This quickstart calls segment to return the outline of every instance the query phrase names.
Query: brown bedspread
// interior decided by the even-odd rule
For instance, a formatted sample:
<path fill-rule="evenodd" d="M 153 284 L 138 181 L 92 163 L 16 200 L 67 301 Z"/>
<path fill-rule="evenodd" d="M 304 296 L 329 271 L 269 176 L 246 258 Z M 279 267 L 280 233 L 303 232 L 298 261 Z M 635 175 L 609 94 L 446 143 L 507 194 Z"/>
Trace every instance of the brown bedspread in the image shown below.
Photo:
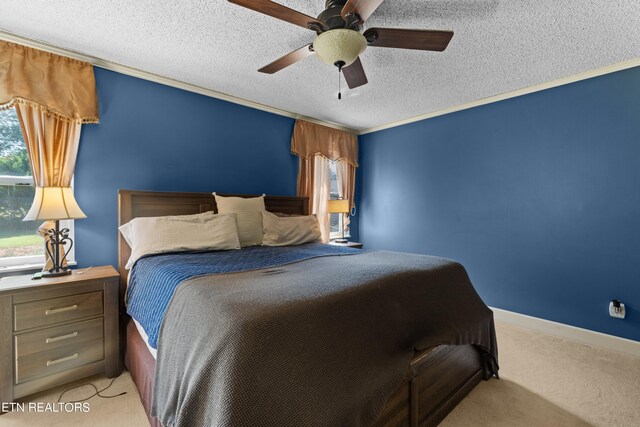
<path fill-rule="evenodd" d="M 271 269 L 204 276 L 185 281 L 177 289 L 165 315 L 160 337 L 152 413 L 166 426 L 216 426 L 220 427 L 267 426 L 368 426 L 375 421 L 389 396 L 402 383 L 414 350 L 442 344 L 475 344 L 485 352 L 489 373 L 497 374 L 497 352 L 492 311 L 480 300 L 461 264 L 441 258 L 392 252 L 374 251 L 351 256 L 315 258 Z"/>

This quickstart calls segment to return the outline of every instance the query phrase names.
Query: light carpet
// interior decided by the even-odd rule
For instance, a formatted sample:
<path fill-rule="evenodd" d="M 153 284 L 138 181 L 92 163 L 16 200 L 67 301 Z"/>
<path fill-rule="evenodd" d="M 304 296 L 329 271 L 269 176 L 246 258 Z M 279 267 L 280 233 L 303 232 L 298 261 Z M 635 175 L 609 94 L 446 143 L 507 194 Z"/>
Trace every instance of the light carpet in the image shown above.
<path fill-rule="evenodd" d="M 482 382 L 453 410 L 441 425 L 446 427 L 459 426 L 588 426 L 640 426 L 640 358 L 600 348 L 596 348 L 500 322 L 496 322 L 501 379 Z"/>
<path fill-rule="evenodd" d="M 447 427 L 462 426 L 589 426 L 640 426 L 640 358 L 588 346 L 503 323 L 496 322 L 500 357 L 500 379 L 480 383 L 440 425 Z M 134 385 L 128 372 L 124 372 L 104 394 L 111 395 L 126 391 L 125 395 L 111 399 L 93 398 L 89 400 L 90 413 L 29 413 L 13 412 L 0 416 L 0 427 L 65 426 L 147 426 L 147 420 Z M 56 402 L 60 393 L 74 384 L 70 384 L 33 396 L 24 401 Z M 83 387 L 66 394 L 63 401 L 77 400 L 92 394 L 93 388 Z M 88 379 L 100 388 L 108 385 L 109 379 L 99 376 Z"/>

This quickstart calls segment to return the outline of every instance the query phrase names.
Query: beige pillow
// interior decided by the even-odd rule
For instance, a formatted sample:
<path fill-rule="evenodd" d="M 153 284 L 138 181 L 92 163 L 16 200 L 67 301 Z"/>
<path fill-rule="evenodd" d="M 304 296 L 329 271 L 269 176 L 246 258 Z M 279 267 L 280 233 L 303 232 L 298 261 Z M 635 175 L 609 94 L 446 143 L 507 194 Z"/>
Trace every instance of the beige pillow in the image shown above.
<path fill-rule="evenodd" d="M 138 259 L 145 255 L 172 252 L 199 250 L 227 250 L 240 248 L 235 216 L 234 214 L 216 215 L 212 213 L 205 215 L 191 215 L 167 217 L 144 217 L 136 218 L 121 227 L 121 233 L 124 226 L 125 232 L 130 231 L 129 237 L 131 242 L 131 255 L 125 267 L 126 269 L 130 269 Z"/>
<path fill-rule="evenodd" d="M 263 228 L 264 234 L 262 244 L 266 246 L 281 246 L 298 245 L 311 242 L 320 241 L 321 237 L 320 227 L 316 215 L 300 216 L 290 216 L 282 217 L 266 211 L 262 212 L 263 220 Z"/>
<path fill-rule="evenodd" d="M 257 197 L 250 198 L 234 197 L 225 197 L 212 193 L 215 197 L 218 213 L 223 214 L 235 213 L 236 217 L 239 238 L 241 247 L 250 246 L 261 245 L 263 237 L 263 228 L 261 212 L 265 211 L 264 195 Z"/>
<path fill-rule="evenodd" d="M 179 219 L 197 219 L 199 218 L 206 219 L 216 214 L 212 211 L 208 211 L 203 213 L 188 215 L 178 215 L 159 217 L 144 217 L 147 218 L 156 218 Z M 133 229 L 132 231 L 134 221 L 132 220 L 118 228 L 130 248 L 133 248 L 132 235 Z"/>
<path fill-rule="evenodd" d="M 302 216 L 304 215 L 298 214 L 290 214 L 279 212 L 271 212 L 275 215 L 279 217 L 297 217 Z"/>

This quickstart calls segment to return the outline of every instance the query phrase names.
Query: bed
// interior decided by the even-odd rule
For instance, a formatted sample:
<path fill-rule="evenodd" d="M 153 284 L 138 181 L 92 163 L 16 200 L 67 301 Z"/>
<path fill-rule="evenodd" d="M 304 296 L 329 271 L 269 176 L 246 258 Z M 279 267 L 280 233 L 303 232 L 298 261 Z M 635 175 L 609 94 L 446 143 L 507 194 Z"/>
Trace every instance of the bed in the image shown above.
<path fill-rule="evenodd" d="M 434 345 L 415 351 L 403 370 L 403 379 L 391 393 L 387 393 L 381 410 L 376 410 L 375 422 L 366 424 L 377 427 L 408 426 L 426 426 L 437 425 L 474 387 L 482 379 L 488 379 L 497 373 L 497 352 L 492 318 L 490 318 L 491 348 L 491 354 L 472 344 L 448 345 Z M 118 269 L 121 275 L 121 326 L 125 363 L 140 393 L 140 397 L 151 424 L 156 427 L 162 424 L 151 414 L 153 390 L 163 378 L 155 377 L 165 375 L 162 370 L 156 375 L 157 357 L 149 343 L 149 337 L 141 327 L 129 317 L 124 304 L 128 273 L 124 266 L 129 257 L 131 250 L 125 240 L 119 235 Z M 217 210 L 212 193 L 168 193 L 119 190 L 119 226 L 137 217 L 191 214 Z M 265 196 L 265 204 L 268 211 L 289 214 L 308 214 L 308 199 L 299 197 Z M 269 349 L 262 347 L 253 357 L 267 361 Z M 165 358 L 173 351 L 167 345 L 163 351 Z M 313 262 L 306 260 L 301 262 L 311 266 Z M 288 378 L 287 381 L 294 382 L 299 378 Z M 320 265 L 325 260 L 313 261 Z"/>

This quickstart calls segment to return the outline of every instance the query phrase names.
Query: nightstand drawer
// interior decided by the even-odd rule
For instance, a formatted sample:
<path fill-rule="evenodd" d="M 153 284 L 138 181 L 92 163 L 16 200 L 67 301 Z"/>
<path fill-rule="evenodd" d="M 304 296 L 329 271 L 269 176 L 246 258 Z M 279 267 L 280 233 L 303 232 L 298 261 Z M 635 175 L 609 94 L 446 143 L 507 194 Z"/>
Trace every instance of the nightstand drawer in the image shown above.
<path fill-rule="evenodd" d="M 81 341 L 73 342 L 73 339 L 69 339 L 66 345 L 59 345 L 55 348 L 47 349 L 39 352 L 17 355 L 15 369 L 15 383 L 18 384 L 35 379 L 101 360 L 104 358 L 104 344 L 102 330 L 100 327 L 99 330 L 95 330 L 93 335 L 86 334 L 82 342 Z M 51 333 L 53 338 L 64 336 Z"/>
<path fill-rule="evenodd" d="M 70 321 L 96 315 L 101 315 L 103 311 L 103 293 L 100 291 L 93 292 L 18 304 L 14 304 L 14 330 L 18 331 Z"/>
<path fill-rule="evenodd" d="M 91 341 L 103 337 L 103 318 L 98 318 L 85 321 L 53 327 L 31 332 L 20 334 L 15 336 L 15 355 L 16 359 L 22 358 L 37 353 L 49 351 L 64 347 L 77 346 L 82 346 Z"/>

